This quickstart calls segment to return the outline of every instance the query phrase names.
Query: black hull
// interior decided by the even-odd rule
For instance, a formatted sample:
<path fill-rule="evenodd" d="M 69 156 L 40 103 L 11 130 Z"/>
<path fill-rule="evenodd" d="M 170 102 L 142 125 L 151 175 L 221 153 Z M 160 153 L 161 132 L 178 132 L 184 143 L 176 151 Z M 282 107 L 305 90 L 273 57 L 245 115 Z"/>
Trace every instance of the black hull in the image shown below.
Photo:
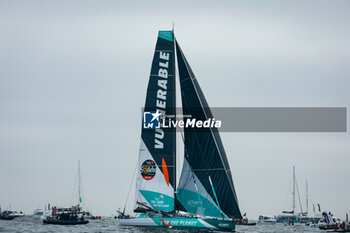
<path fill-rule="evenodd" d="M 325 226 L 319 226 L 319 229 L 324 230 L 336 230 L 340 228 L 336 226 L 327 226 L 329 227 Z"/>
<path fill-rule="evenodd" d="M 257 224 L 255 223 L 236 223 L 236 225 L 240 225 L 253 226 Z"/>
<path fill-rule="evenodd" d="M 62 225 L 80 225 L 89 223 L 89 221 L 85 220 L 77 220 L 79 221 L 72 220 L 68 221 L 70 220 L 43 220 L 44 225 L 45 224 Z"/>
<path fill-rule="evenodd" d="M 0 220 L 13 220 L 15 217 L 16 216 L 0 216 Z"/>

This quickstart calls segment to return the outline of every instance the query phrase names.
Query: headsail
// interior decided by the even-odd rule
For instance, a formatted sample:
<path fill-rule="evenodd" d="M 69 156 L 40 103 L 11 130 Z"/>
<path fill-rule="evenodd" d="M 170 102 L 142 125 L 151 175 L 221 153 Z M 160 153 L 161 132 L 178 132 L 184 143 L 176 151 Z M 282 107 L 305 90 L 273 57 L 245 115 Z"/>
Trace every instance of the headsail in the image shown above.
<path fill-rule="evenodd" d="M 193 130 L 194 129 L 184 128 L 185 154 L 184 164 L 176 197 L 187 212 L 207 216 L 227 218 L 228 217 L 238 219 L 242 218 L 239 208 L 229 165 L 218 130 L 214 128 L 209 129 L 205 128 Z M 183 113 L 185 116 L 190 115 L 198 120 L 206 120 L 213 117 L 202 91 L 178 43 L 175 40 L 181 90 Z"/>
<path fill-rule="evenodd" d="M 140 147 L 138 172 L 136 186 L 136 195 L 135 212 L 141 212 L 150 210 L 166 212 L 170 212 L 174 210 L 174 187 L 176 183 L 175 178 L 176 141 L 175 130 L 169 130 L 165 131 L 160 128 L 152 128 L 155 124 L 154 120 L 159 120 L 159 114 L 167 115 L 171 115 L 175 114 L 175 83 L 174 70 L 175 66 L 174 43 L 173 31 L 160 31 L 158 37 L 151 69 L 151 72 L 148 86 L 145 106 L 143 114 L 144 121 L 149 114 L 152 118 L 147 126 L 142 124 L 141 142 Z"/>

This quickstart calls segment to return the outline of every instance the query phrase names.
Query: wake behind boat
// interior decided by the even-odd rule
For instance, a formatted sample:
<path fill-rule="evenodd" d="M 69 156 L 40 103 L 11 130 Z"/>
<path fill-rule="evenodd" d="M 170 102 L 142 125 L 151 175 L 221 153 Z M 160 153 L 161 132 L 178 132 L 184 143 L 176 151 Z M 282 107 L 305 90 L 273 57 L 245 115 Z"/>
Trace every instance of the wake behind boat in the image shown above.
<path fill-rule="evenodd" d="M 173 31 L 160 31 L 158 35 L 147 92 L 143 118 L 144 122 L 142 128 L 136 189 L 136 198 L 134 212 L 141 214 L 137 217 L 128 219 L 124 218 L 125 207 L 119 225 L 126 226 L 144 226 L 174 228 L 186 228 L 224 230 L 235 230 L 235 220 L 242 219 L 233 183 L 231 172 L 224 148 L 217 128 L 211 127 L 196 129 L 184 128 L 183 141 L 185 147 L 183 168 L 178 187 L 176 187 L 176 128 L 161 128 L 160 121 L 170 116 L 176 116 L 175 61 L 177 61 L 182 101 L 182 111 L 184 120 L 210 121 L 214 119 L 208 104 L 200 87 L 178 43 L 174 37 Z"/>

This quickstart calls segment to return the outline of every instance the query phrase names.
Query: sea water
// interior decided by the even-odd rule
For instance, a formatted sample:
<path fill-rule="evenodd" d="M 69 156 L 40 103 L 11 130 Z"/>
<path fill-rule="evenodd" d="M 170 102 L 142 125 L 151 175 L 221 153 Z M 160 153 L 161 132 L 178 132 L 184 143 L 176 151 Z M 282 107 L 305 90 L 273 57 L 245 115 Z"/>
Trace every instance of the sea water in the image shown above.
<path fill-rule="evenodd" d="M 193 233 L 198 231 L 167 230 L 163 229 L 131 227 L 125 227 L 119 226 L 118 220 L 106 217 L 101 220 L 90 220 L 90 223 L 83 225 L 70 226 L 52 225 L 44 225 L 41 219 L 30 216 L 24 216 L 26 217 L 19 218 L 9 221 L 0 220 L 0 232 L 13 233 L 35 233 L 39 232 L 46 233 L 108 233 L 116 232 L 137 233 L 162 233 L 160 232 L 179 233 L 188 232 Z M 243 225 L 236 226 L 236 232 L 241 233 L 246 232 L 262 233 L 297 232 L 323 232 L 317 228 L 306 226 L 303 224 L 296 224 L 293 226 L 285 226 L 279 223 L 273 224 L 258 224 L 254 226 L 241 226 Z M 209 233 L 214 231 L 205 231 Z"/>

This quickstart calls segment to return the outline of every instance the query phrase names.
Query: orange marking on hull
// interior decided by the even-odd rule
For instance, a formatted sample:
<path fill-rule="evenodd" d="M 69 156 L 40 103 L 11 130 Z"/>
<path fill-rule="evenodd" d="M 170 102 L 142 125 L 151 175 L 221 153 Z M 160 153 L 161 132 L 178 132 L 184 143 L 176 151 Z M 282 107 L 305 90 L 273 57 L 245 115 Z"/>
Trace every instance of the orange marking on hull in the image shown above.
<path fill-rule="evenodd" d="M 162 160 L 162 168 L 164 176 L 168 186 L 169 186 L 169 176 L 167 166 L 165 161 L 163 157 Z"/>

